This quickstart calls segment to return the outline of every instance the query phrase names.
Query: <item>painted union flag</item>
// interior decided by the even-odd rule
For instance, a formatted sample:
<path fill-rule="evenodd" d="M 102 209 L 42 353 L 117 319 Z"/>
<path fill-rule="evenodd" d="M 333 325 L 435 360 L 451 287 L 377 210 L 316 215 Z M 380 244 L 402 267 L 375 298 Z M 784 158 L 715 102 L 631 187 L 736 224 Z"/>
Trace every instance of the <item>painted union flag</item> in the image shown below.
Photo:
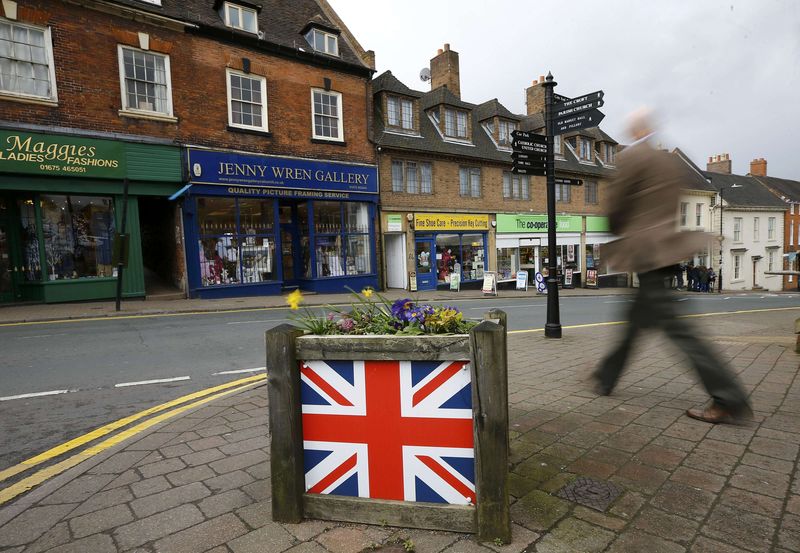
<path fill-rule="evenodd" d="M 306 492 L 310 493 L 343 495 L 384 499 L 462 504 L 475 504 L 475 482 L 470 371 L 468 361 L 301 361 L 301 390 Z"/>

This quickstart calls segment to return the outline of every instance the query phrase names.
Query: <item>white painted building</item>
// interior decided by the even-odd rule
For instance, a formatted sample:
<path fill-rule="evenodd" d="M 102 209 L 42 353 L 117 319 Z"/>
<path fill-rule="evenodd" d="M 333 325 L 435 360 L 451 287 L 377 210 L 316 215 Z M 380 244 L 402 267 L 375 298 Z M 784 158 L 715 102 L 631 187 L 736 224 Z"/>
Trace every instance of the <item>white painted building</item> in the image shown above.
<path fill-rule="evenodd" d="M 713 242 L 710 263 L 717 275 L 722 275 L 722 290 L 758 290 L 781 291 L 784 284 L 781 275 L 766 275 L 765 272 L 780 270 L 783 266 L 784 216 L 787 206 L 754 177 L 730 174 L 730 160 L 727 155 L 710 157 L 708 171 L 702 171 L 681 153 L 679 157 L 689 164 L 694 173 L 702 176 L 715 192 L 710 198 L 709 224 L 702 229 L 716 236 Z M 693 193 L 688 196 L 687 217 L 687 228 L 698 227 L 696 218 L 701 199 L 692 201 Z M 720 228 L 720 214 L 722 223 Z"/>

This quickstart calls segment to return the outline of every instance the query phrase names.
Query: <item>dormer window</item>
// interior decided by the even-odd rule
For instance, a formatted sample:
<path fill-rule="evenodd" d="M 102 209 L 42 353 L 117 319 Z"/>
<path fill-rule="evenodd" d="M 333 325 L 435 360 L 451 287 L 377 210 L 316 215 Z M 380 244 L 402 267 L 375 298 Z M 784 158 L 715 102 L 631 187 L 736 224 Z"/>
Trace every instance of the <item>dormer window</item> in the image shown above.
<path fill-rule="evenodd" d="M 468 139 L 467 130 L 467 113 L 464 111 L 447 108 L 445 110 L 445 135 L 448 137 L 464 139 Z"/>
<path fill-rule="evenodd" d="M 563 155 L 562 148 L 561 136 L 556 134 L 553 138 L 553 147 L 554 155 L 562 156 Z"/>
<path fill-rule="evenodd" d="M 517 127 L 516 123 L 512 121 L 500 120 L 498 127 L 498 144 L 502 146 L 511 146 L 512 142 L 512 133 Z"/>
<path fill-rule="evenodd" d="M 255 9 L 250 8 L 237 5 L 226 1 L 223 5 L 223 14 L 225 25 L 232 28 L 256 34 L 258 32 L 257 17 L 257 13 Z"/>
<path fill-rule="evenodd" d="M 580 141 L 580 145 L 579 154 L 580 160 L 585 161 L 592 161 L 592 152 L 591 141 L 583 137 L 582 137 Z"/>
<path fill-rule="evenodd" d="M 338 37 L 334 34 L 326 32 L 312 27 L 305 35 L 306 40 L 315 51 L 338 57 Z"/>
<path fill-rule="evenodd" d="M 615 146 L 610 143 L 603 143 L 602 148 L 603 158 L 606 164 L 613 165 L 615 162 Z"/>
<path fill-rule="evenodd" d="M 414 127 L 413 118 L 413 101 L 395 96 L 387 96 L 387 122 L 389 126 L 399 128 L 406 131 L 413 131 Z"/>

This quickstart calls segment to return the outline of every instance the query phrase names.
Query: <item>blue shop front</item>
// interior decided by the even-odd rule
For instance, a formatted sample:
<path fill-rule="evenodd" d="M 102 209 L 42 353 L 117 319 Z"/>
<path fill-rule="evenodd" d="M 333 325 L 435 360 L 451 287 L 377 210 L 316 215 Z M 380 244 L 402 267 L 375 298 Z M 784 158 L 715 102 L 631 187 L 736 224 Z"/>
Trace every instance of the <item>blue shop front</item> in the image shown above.
<path fill-rule="evenodd" d="M 196 148 L 186 148 L 185 153 L 190 183 L 182 190 L 189 293 L 191 297 L 212 298 L 277 294 L 294 288 L 321 293 L 343 292 L 378 286 L 374 232 L 378 198 L 377 166 Z"/>

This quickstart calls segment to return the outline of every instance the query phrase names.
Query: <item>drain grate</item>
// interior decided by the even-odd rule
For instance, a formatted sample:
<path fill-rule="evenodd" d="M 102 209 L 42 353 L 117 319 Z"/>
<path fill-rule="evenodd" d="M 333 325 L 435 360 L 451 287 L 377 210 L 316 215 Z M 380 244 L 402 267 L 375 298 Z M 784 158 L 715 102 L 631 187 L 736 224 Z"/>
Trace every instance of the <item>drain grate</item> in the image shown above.
<path fill-rule="evenodd" d="M 594 480 L 586 477 L 579 477 L 574 481 L 567 485 L 557 492 L 557 496 L 597 510 L 602 512 L 606 510 L 609 506 L 620 494 L 622 491 L 610 482 Z"/>

